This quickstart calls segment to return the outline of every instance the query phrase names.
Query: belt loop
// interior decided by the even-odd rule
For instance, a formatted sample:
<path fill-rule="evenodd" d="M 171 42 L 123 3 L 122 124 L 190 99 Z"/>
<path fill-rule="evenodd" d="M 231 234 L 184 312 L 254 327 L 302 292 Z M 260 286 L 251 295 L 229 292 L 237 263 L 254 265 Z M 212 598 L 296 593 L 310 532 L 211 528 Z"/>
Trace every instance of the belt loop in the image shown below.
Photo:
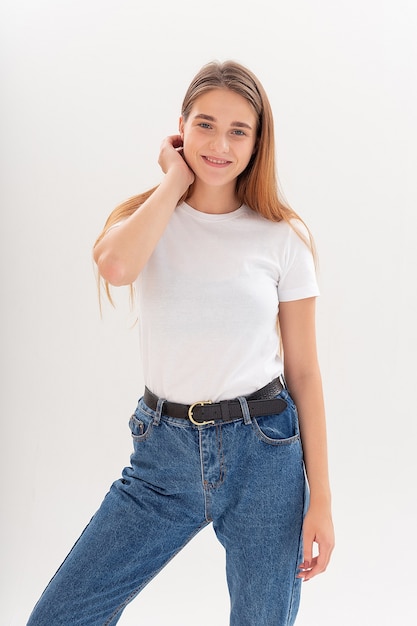
<path fill-rule="evenodd" d="M 159 425 L 162 413 L 162 409 L 164 404 L 166 400 L 162 398 L 158 398 L 156 410 L 156 414 L 154 418 L 154 425 L 157 426 Z"/>
<path fill-rule="evenodd" d="M 251 424 L 251 418 L 249 410 L 249 408 L 247 400 L 244 396 L 240 396 L 236 398 L 238 400 L 241 407 L 242 412 L 243 416 L 244 424 L 247 425 Z"/>

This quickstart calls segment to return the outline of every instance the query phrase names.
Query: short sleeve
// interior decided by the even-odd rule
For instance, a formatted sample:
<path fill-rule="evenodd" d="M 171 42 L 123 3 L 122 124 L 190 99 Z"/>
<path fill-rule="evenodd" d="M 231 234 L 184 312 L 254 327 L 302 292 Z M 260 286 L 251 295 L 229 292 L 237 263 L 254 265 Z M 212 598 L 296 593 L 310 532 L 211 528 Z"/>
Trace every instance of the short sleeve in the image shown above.
<path fill-rule="evenodd" d="M 310 248 L 303 238 L 308 242 L 308 233 L 306 228 L 301 222 L 293 220 L 292 224 L 293 228 L 289 226 L 288 231 L 288 235 L 280 275 L 278 282 L 278 298 L 280 302 L 290 301 L 318 296 L 320 293 L 317 278 L 314 258 Z"/>

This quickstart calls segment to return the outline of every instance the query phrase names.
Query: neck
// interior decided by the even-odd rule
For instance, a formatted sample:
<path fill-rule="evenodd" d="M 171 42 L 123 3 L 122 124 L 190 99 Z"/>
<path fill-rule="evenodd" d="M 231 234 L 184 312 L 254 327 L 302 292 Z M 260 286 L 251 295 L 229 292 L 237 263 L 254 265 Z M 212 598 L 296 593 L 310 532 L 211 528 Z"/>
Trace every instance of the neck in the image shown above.
<path fill-rule="evenodd" d="M 220 187 L 216 188 L 199 185 L 194 185 L 189 196 L 186 201 L 191 207 L 204 213 L 221 214 L 232 212 L 239 208 L 241 204 L 236 196 L 235 185 L 227 189 Z"/>

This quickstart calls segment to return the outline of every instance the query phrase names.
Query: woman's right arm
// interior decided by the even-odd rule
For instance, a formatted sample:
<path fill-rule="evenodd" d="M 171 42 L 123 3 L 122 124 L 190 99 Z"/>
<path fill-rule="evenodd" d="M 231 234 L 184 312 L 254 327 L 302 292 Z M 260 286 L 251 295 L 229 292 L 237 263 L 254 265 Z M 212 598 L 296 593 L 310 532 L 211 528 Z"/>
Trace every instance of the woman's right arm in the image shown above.
<path fill-rule="evenodd" d="M 165 175 L 162 181 L 150 197 L 130 216 L 115 228 L 109 230 L 94 248 L 93 256 L 98 268 L 99 273 L 106 281 L 115 286 L 129 285 L 134 282 L 151 255 L 166 227 L 180 199 L 194 180 L 194 175 L 177 149 L 182 147 L 181 136 L 175 135 L 167 138 L 163 141 L 158 161 Z"/>

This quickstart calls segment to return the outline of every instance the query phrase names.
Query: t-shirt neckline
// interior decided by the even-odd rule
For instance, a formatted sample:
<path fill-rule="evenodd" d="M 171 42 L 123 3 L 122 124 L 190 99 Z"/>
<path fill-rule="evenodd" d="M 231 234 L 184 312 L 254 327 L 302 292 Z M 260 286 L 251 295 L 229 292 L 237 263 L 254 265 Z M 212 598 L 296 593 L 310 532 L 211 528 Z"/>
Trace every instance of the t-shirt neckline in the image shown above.
<path fill-rule="evenodd" d="M 206 213 L 202 211 L 195 209 L 185 202 L 179 205 L 179 206 L 183 211 L 192 216 L 198 219 L 215 222 L 216 221 L 223 221 L 233 219 L 235 219 L 241 215 L 246 212 L 246 206 L 242 205 L 238 208 L 233 211 L 226 213 Z"/>

